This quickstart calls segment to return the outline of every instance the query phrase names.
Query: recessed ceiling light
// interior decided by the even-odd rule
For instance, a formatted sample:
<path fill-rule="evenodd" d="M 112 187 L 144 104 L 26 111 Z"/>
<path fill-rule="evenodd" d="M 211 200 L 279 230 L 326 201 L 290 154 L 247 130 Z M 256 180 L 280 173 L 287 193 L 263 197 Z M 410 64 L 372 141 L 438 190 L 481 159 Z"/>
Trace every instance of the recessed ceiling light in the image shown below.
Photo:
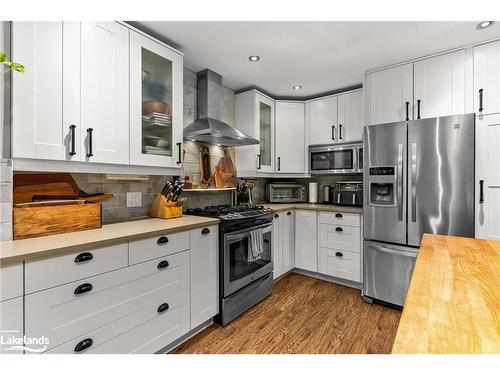
<path fill-rule="evenodd" d="M 247 58 L 252 62 L 256 62 L 260 60 L 260 56 L 256 55 L 251 55 Z"/>
<path fill-rule="evenodd" d="M 494 21 L 481 21 L 483 22 L 479 22 L 476 26 L 476 29 L 479 30 L 483 30 L 493 25 L 494 23 Z"/>
<path fill-rule="evenodd" d="M 302 86 L 300 85 L 295 85 L 291 88 L 293 88 L 293 90 L 298 90 L 302 89 Z"/>

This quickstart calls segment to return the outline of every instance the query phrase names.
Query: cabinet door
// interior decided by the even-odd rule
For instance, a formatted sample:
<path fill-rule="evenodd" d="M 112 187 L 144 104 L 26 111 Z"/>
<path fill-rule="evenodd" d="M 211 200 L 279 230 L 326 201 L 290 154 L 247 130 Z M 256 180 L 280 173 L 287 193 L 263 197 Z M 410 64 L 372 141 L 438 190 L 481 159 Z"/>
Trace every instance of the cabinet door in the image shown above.
<path fill-rule="evenodd" d="M 219 256 L 218 241 L 218 226 L 212 226 L 206 228 L 190 230 L 191 256 L 191 329 L 195 328 L 199 325 L 218 314 L 219 306 L 219 283 L 218 279 L 219 271 L 218 260 Z"/>
<path fill-rule="evenodd" d="M 129 29 L 115 22 L 85 22 L 81 24 L 82 30 L 81 92 L 82 124 L 82 146 L 85 150 L 85 160 L 92 162 L 119 164 L 129 164 L 129 63 Z"/>
<path fill-rule="evenodd" d="M 257 138 L 260 142 L 259 147 L 259 152 L 257 155 L 257 172 L 274 172 L 274 144 L 275 122 L 275 105 L 274 101 L 257 93 L 255 104 L 256 102 L 257 124 Z"/>
<path fill-rule="evenodd" d="M 302 269 L 317 272 L 317 228 L 316 211 L 296 211 L 295 222 L 295 267 Z"/>
<path fill-rule="evenodd" d="M 474 109 L 476 113 L 487 114 L 500 113 L 500 41 L 486 44 L 474 48 Z"/>
<path fill-rule="evenodd" d="M 367 74 L 365 83 L 366 87 L 365 93 L 366 97 L 366 123 L 367 125 L 401 121 L 412 118 L 413 72 L 413 64 L 410 63 Z M 408 114 L 406 107 L 408 102 Z"/>
<path fill-rule="evenodd" d="M 423 118 L 427 118 L 465 113 L 466 107 L 466 94 L 465 90 L 466 82 L 465 76 L 466 58 L 464 50 L 463 50 L 419 61 L 414 64 L 414 109 L 415 119 Z"/>
<path fill-rule="evenodd" d="M 130 164 L 166 167 L 180 167 L 179 151 L 181 147 L 183 126 L 183 78 L 182 55 L 163 46 L 150 39 L 131 30 L 130 35 Z"/>
<path fill-rule="evenodd" d="M 305 136 L 304 109 L 305 111 L 304 103 L 286 102 L 276 102 L 276 172 L 281 173 L 305 173 L 305 144 L 304 142 Z"/>
<path fill-rule="evenodd" d="M 282 243 L 283 251 L 283 273 L 289 272 L 291 270 L 295 267 L 295 215 L 293 211 L 288 211 L 282 214 L 283 228 L 283 239 Z"/>
<path fill-rule="evenodd" d="M 0 354 L 22 354 L 24 350 L 20 349 L 11 350 L 12 347 L 19 347 L 20 345 L 9 343 L 16 340 L 22 340 L 24 332 L 23 329 L 23 297 L 19 297 L 4 302 L 0 302 L 0 330 L 2 339 L 0 342 Z"/>
<path fill-rule="evenodd" d="M 480 116 L 476 116 L 476 190 L 476 230 L 476 237 L 494 240 L 500 240 L 500 222 L 498 219 L 498 213 L 500 205 L 500 164 L 498 161 L 498 151 L 500 148 L 500 115 L 496 115 Z M 483 186 L 481 189 L 481 181 Z M 481 190 L 483 193 L 481 198 Z"/>
<path fill-rule="evenodd" d="M 323 98 L 309 103 L 309 142 L 311 145 L 318 144 L 326 144 L 338 141 L 338 134 L 337 119 L 338 115 L 337 108 L 337 96 Z"/>
<path fill-rule="evenodd" d="M 362 90 L 360 90 L 338 96 L 338 138 L 340 142 L 347 141 L 362 141 L 363 124 Z"/>
<path fill-rule="evenodd" d="M 80 24 L 76 22 L 12 22 L 12 54 L 14 61 L 22 62 L 25 66 L 25 72 L 13 74 L 12 101 L 12 154 L 14 158 L 24 158 L 58 160 L 80 160 Z"/>
<path fill-rule="evenodd" d="M 272 246 L 273 268 L 273 279 L 280 277 L 284 273 L 283 268 L 283 218 L 281 217 L 282 213 L 275 213 L 274 217 L 272 229 Z"/>

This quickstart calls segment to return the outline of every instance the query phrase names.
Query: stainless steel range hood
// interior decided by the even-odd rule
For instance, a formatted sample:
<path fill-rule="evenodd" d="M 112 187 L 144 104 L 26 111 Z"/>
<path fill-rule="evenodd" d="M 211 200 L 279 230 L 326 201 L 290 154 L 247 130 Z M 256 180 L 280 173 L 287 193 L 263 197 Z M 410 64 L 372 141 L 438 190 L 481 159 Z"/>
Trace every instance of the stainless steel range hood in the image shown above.
<path fill-rule="evenodd" d="M 221 121 L 222 115 L 222 76 L 208 69 L 197 72 L 197 120 L 184 128 L 184 139 L 189 140 L 193 140 L 213 144 L 232 147 L 258 144 L 259 141 Z"/>

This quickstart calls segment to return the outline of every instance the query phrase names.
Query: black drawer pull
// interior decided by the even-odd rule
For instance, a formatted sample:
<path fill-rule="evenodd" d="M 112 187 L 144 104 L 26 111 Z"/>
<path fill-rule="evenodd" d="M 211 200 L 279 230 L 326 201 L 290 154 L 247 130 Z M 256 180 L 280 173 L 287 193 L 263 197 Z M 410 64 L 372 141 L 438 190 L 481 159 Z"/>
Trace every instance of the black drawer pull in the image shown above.
<path fill-rule="evenodd" d="M 74 352 L 80 352 L 91 347 L 93 344 L 93 340 L 90 338 L 86 338 L 78 343 L 75 347 L 74 350 Z"/>
<path fill-rule="evenodd" d="M 163 260 L 158 263 L 157 268 L 160 269 L 167 268 L 169 266 L 169 262 L 167 260 Z"/>
<path fill-rule="evenodd" d="M 339 232 L 343 232 L 343 228 L 339 227 L 336 227 L 335 231 Z"/>
<path fill-rule="evenodd" d="M 157 243 L 158 245 L 162 245 L 168 243 L 168 241 L 169 241 L 167 237 L 163 236 L 159 238 L 158 237 Z"/>
<path fill-rule="evenodd" d="M 290 214 L 291 216 L 291 212 L 287 212 L 288 217 Z"/>
<path fill-rule="evenodd" d="M 274 218 L 279 218 L 279 216 L 280 215 L 276 214 L 275 213 Z"/>
<path fill-rule="evenodd" d="M 339 252 L 337 252 L 336 251 L 335 256 L 339 257 L 343 257 L 343 253 Z"/>
<path fill-rule="evenodd" d="M 79 263 L 89 261 L 93 259 L 93 255 L 92 254 L 88 252 L 84 252 L 76 256 L 74 261 L 75 263 Z"/>
<path fill-rule="evenodd" d="M 203 228 L 201 232 L 203 234 L 209 234 L 210 232 L 211 231 L 207 228 Z"/>
<path fill-rule="evenodd" d="M 168 310 L 169 308 L 169 307 L 168 303 L 164 303 L 160 305 L 157 310 L 158 313 L 162 313 Z"/>
<path fill-rule="evenodd" d="M 92 284 L 88 283 L 85 283 L 80 285 L 75 289 L 74 293 L 75 295 L 79 295 L 85 293 L 90 292 L 93 288 Z"/>
<path fill-rule="evenodd" d="M 262 240 L 265 242 L 263 243 L 269 243 L 270 241 L 270 240 L 266 238 L 267 239 Z"/>
<path fill-rule="evenodd" d="M 335 216 L 337 218 L 341 218 L 344 216 L 340 213 L 336 213 Z"/>

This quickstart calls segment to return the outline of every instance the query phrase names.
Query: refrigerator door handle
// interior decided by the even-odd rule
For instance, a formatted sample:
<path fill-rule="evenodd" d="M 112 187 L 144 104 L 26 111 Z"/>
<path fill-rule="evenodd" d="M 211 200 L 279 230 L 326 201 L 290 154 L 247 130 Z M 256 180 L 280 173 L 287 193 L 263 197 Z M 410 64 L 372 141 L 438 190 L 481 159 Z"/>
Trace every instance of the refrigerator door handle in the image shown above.
<path fill-rule="evenodd" d="M 398 153 L 397 176 L 397 195 L 398 215 L 398 219 L 399 221 L 403 221 L 403 198 L 402 200 L 403 192 L 403 177 L 402 179 L 403 171 L 403 146 L 402 144 L 398 144 Z"/>
<path fill-rule="evenodd" d="M 416 188 L 417 160 L 417 145 L 416 143 L 412 143 L 411 148 L 412 148 L 411 157 L 411 218 L 412 222 L 416 222 Z"/>

